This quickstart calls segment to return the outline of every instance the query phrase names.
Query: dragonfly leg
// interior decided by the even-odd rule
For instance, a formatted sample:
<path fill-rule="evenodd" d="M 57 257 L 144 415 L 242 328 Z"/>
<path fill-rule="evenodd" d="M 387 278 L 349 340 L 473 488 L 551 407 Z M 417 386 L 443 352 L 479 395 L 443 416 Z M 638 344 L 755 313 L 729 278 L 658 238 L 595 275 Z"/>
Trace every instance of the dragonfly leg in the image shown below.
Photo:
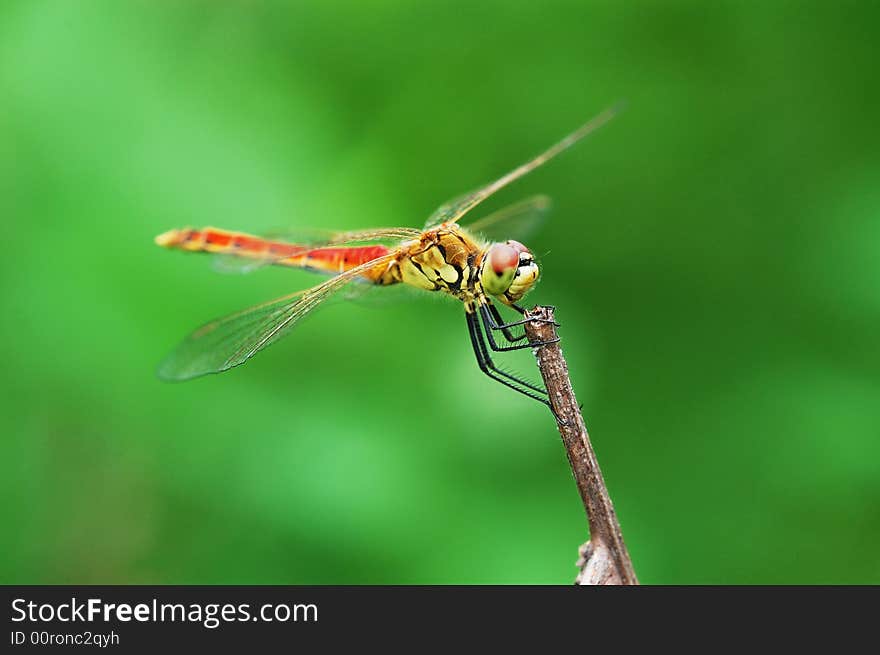
<path fill-rule="evenodd" d="M 501 383 L 508 387 L 549 406 L 548 400 L 537 394 L 547 395 L 546 390 L 498 369 L 492 360 L 483 336 L 479 321 L 475 313 L 466 311 L 466 316 L 469 333 L 478 364 L 481 370 L 492 379 Z"/>
<path fill-rule="evenodd" d="M 537 395 L 534 391 L 544 395 L 548 395 L 546 390 L 530 384 L 514 376 L 496 368 L 492 361 L 485 342 L 483 338 L 479 321 L 475 313 L 468 311 L 466 315 L 471 340 L 480 369 L 491 378 L 547 406 L 553 414 L 557 422 L 565 427 L 569 422 L 558 414 L 548 399 Z"/>
<path fill-rule="evenodd" d="M 485 326 L 486 337 L 488 338 L 490 348 L 496 352 L 503 352 L 517 350 L 555 343 L 559 341 L 559 337 L 551 340 L 531 342 L 506 346 L 499 346 L 496 342 L 493 334 L 493 330 L 505 330 L 512 326 L 520 325 L 530 321 L 526 320 L 509 324 L 497 324 L 494 319 L 490 307 L 495 310 L 497 316 L 497 309 L 489 303 L 484 303 L 479 305 L 479 312 Z M 519 341 L 521 337 L 514 339 L 507 338 L 511 341 Z"/>
<path fill-rule="evenodd" d="M 488 299 L 484 299 L 481 308 L 485 305 L 489 308 L 493 320 L 490 322 L 493 330 L 505 329 L 526 324 L 532 322 L 551 323 L 557 327 L 560 327 L 560 324 L 553 320 L 546 319 L 537 317 L 533 317 L 511 322 L 505 323 L 497 309 Z M 511 305 L 512 308 L 524 314 L 526 310 L 516 305 Z M 514 341 L 518 339 L 510 339 L 505 331 L 505 336 L 510 340 Z"/>
<path fill-rule="evenodd" d="M 520 306 L 513 303 L 512 302 L 509 306 L 517 311 L 522 314 L 525 314 L 527 310 L 524 308 Z M 556 310 L 556 306 L 548 305 L 545 306 L 550 309 L 555 311 Z"/>
<path fill-rule="evenodd" d="M 516 323 L 513 323 L 513 325 L 526 323 L 531 321 L 547 323 L 551 323 L 557 327 L 560 327 L 560 324 L 554 320 L 545 319 L 537 317 L 533 317 Z M 509 306 L 513 309 L 519 312 L 520 314 L 525 315 L 527 311 L 526 309 L 518 305 L 511 303 Z M 548 305 L 547 307 L 555 312 L 556 308 L 557 307 Z"/>
<path fill-rule="evenodd" d="M 486 323 L 487 328 L 494 330 L 501 330 L 507 340 L 514 343 L 528 337 L 524 332 L 520 336 L 515 336 L 509 328 L 524 324 L 520 321 L 509 324 L 504 323 L 503 319 L 500 314 L 496 306 L 492 303 L 487 301 L 485 306 L 488 307 L 489 319 Z"/>

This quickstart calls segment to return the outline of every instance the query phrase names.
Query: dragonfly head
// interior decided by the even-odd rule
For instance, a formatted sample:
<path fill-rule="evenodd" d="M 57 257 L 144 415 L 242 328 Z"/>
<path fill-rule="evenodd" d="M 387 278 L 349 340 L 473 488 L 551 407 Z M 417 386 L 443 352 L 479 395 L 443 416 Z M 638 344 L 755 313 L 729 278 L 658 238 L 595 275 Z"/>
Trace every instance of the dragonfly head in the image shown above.
<path fill-rule="evenodd" d="M 512 240 L 502 243 L 494 243 L 487 250 L 480 268 L 480 279 L 483 289 L 489 294 L 497 297 L 505 304 L 511 304 L 520 300 L 533 286 L 539 275 L 539 270 L 538 266 L 529 250 L 521 243 Z"/>

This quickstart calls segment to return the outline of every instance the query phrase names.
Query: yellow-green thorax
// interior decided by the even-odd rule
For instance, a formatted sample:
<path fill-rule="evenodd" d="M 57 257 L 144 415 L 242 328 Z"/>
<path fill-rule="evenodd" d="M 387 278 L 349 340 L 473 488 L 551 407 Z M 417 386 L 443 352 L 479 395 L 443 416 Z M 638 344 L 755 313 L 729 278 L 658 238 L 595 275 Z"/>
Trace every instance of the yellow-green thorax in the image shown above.
<path fill-rule="evenodd" d="M 531 289 L 538 277 L 539 270 L 527 248 L 516 241 L 488 244 L 474 237 L 456 224 L 449 224 L 427 231 L 419 238 L 404 245 L 402 254 L 374 276 L 377 284 L 392 284 L 400 282 L 429 291 L 445 291 L 468 303 L 486 294 L 495 297 L 505 304 L 514 304 Z"/>

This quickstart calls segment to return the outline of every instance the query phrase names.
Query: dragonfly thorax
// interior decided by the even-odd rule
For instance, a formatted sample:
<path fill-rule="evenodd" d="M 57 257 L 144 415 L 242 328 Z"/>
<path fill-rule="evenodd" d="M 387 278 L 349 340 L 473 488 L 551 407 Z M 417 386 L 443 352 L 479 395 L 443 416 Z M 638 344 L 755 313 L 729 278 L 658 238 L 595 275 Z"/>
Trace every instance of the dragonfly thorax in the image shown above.
<path fill-rule="evenodd" d="M 503 243 L 493 243 L 487 249 L 481 263 L 479 275 L 482 288 L 488 294 L 497 297 L 505 304 L 512 304 L 520 300 L 534 285 L 539 275 L 539 268 L 529 250 L 522 243 L 510 240 Z"/>

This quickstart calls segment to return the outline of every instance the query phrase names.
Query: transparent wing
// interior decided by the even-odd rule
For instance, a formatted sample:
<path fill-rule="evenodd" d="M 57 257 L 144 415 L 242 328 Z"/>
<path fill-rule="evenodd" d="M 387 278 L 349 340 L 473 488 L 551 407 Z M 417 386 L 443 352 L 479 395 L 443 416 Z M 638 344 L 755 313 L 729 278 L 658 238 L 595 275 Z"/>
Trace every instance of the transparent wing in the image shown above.
<path fill-rule="evenodd" d="M 451 201 L 438 208 L 429 218 L 426 224 L 427 229 L 443 223 L 456 222 L 476 206 L 501 189 L 534 170 L 577 142 L 609 121 L 618 113 L 619 107 L 615 106 L 604 111 L 572 133 L 542 153 L 496 180 L 479 189 Z"/>
<path fill-rule="evenodd" d="M 214 254 L 211 260 L 211 264 L 214 271 L 224 274 L 247 274 L 270 264 L 277 260 L 273 260 L 265 258 L 244 257 L 232 254 Z"/>
<path fill-rule="evenodd" d="M 374 267 L 390 262 L 398 255 L 395 251 L 345 272 L 314 287 L 261 304 L 204 325 L 193 332 L 160 364 L 158 375 L 165 380 L 185 380 L 207 374 L 220 372 L 242 364 L 258 352 L 288 333 L 298 321 L 359 276 Z"/>
<path fill-rule="evenodd" d="M 497 241 L 502 242 L 511 239 L 526 241 L 541 226 L 553 204 L 548 196 L 538 195 L 506 207 L 499 210 L 465 226 L 468 232 L 481 235 L 488 241 Z"/>
<path fill-rule="evenodd" d="M 227 274 L 245 274 L 287 258 L 305 250 L 318 250 L 322 248 L 334 248 L 379 242 L 394 243 L 420 237 L 421 231 L 414 228 L 400 227 L 396 228 L 379 228 L 336 232 L 320 230 L 278 230 L 262 235 L 269 242 L 276 242 L 262 252 L 247 251 L 238 253 L 214 253 L 213 266 L 216 271 Z"/>
<path fill-rule="evenodd" d="M 338 231 L 282 229 L 274 230 L 265 236 L 270 239 L 278 239 L 313 248 L 348 245 L 360 243 L 383 241 L 397 241 L 411 239 L 421 235 L 421 230 L 415 228 L 401 227 L 390 227 L 388 228 L 374 228 L 358 230 Z"/>

